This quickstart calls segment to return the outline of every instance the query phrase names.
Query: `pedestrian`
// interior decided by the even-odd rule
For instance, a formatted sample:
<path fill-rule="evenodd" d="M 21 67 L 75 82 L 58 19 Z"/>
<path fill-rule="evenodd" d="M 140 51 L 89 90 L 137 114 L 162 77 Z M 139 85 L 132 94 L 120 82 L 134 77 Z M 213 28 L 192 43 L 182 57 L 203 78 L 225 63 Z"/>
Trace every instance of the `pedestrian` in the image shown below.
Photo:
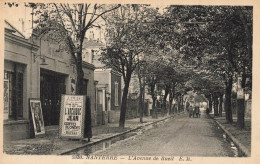
<path fill-rule="evenodd" d="M 188 107 L 189 112 L 189 116 L 190 118 L 193 114 L 193 109 L 191 105 Z"/>
<path fill-rule="evenodd" d="M 209 108 L 207 106 L 206 113 L 209 114 Z"/>
<path fill-rule="evenodd" d="M 197 103 L 195 106 L 194 113 L 198 119 L 200 116 L 200 112 L 199 105 Z"/>

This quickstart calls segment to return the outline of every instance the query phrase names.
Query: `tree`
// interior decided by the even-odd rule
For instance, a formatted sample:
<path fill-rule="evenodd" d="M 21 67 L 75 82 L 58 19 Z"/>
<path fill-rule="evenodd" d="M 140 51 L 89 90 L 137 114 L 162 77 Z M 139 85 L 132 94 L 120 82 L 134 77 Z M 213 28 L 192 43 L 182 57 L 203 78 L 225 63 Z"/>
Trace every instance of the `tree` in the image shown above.
<path fill-rule="evenodd" d="M 39 3 L 35 4 L 31 2 L 28 6 L 32 7 L 35 18 L 34 22 L 38 26 L 35 30 L 41 35 L 48 35 L 49 40 L 60 43 L 60 49 L 67 51 L 72 57 L 76 66 L 77 73 L 76 86 L 76 94 L 83 94 L 83 81 L 84 73 L 82 67 L 82 50 L 86 32 L 90 29 L 94 27 L 99 27 L 97 21 L 108 13 L 120 7 L 120 5 L 89 4 L 87 3 L 72 4 L 64 3 L 51 3 L 43 4 Z"/>
<path fill-rule="evenodd" d="M 145 81 L 143 75 L 143 67 L 144 62 L 141 62 L 140 59 L 139 54 L 137 57 L 137 62 L 140 64 L 138 64 L 135 72 L 137 73 L 139 82 L 139 104 L 138 109 L 139 107 L 139 112 L 140 122 L 143 123 L 143 114 L 145 93 L 144 94 L 145 90 Z"/>
<path fill-rule="evenodd" d="M 203 59 L 209 62 L 204 65 L 206 70 L 214 72 L 215 76 L 222 78 L 225 83 L 225 100 L 226 120 L 231 123 L 233 122 L 232 118 L 231 103 L 231 92 L 233 79 L 237 74 L 237 72 L 243 72 L 245 67 L 251 67 L 251 46 L 252 40 L 251 36 L 252 8 L 248 7 L 214 6 L 169 6 L 164 19 L 170 21 L 173 25 L 183 27 L 180 34 L 183 36 L 179 44 L 182 53 L 185 54 L 186 58 L 196 58 L 198 62 L 193 64 L 197 65 L 200 64 Z M 175 34 L 168 38 L 176 38 Z M 177 46 L 174 42 L 172 45 Z M 172 34 L 168 32 L 169 35 Z M 209 97 L 213 96 L 206 96 Z"/>
<path fill-rule="evenodd" d="M 106 47 L 103 51 L 100 60 L 108 66 L 113 68 L 122 74 L 124 81 L 124 85 L 120 115 L 119 126 L 120 127 L 124 128 L 125 122 L 125 118 L 127 101 L 127 97 L 129 85 L 133 71 L 135 70 L 139 63 L 138 60 L 138 56 L 146 53 L 151 50 L 150 44 L 147 44 L 147 40 L 149 37 L 149 25 L 143 22 L 153 20 L 155 19 L 155 14 L 157 11 L 153 9 L 146 5 L 122 5 L 118 10 L 114 10 L 106 19 L 106 39 L 107 43 Z"/>
<path fill-rule="evenodd" d="M 232 123 L 231 100 L 231 95 L 232 85 L 234 82 L 234 80 L 239 73 L 245 74 L 245 69 L 250 67 L 252 67 L 252 51 L 251 53 L 252 46 L 251 37 L 252 35 L 251 30 L 252 26 L 250 26 L 252 22 L 252 8 L 248 7 L 221 7 L 217 8 L 214 8 L 211 10 L 217 13 L 215 16 L 211 18 L 212 23 L 210 23 L 207 29 L 208 31 L 208 36 L 211 37 L 211 43 L 214 39 L 214 49 L 221 50 L 216 56 L 216 60 L 210 63 L 218 63 L 212 65 L 215 66 L 211 69 L 217 68 L 221 68 L 216 73 L 220 75 L 224 78 L 226 86 L 225 96 L 226 98 L 226 118 L 228 122 Z M 243 127 L 244 113 L 244 100 L 242 100 L 240 106 L 239 104 L 237 108 L 238 114 L 238 119 L 237 124 L 241 127 Z M 218 21 L 219 19 L 223 19 L 222 22 Z M 242 81 L 246 81 L 244 77 Z M 225 14 L 225 19 L 222 18 Z"/>
<path fill-rule="evenodd" d="M 163 71 L 162 70 L 162 63 L 163 63 L 161 58 L 157 55 L 156 56 L 157 52 L 156 54 L 151 54 L 153 55 L 149 57 L 148 55 L 146 59 L 145 58 L 146 64 L 144 68 L 145 80 L 146 85 L 148 85 L 148 94 L 150 94 L 152 98 L 152 106 L 153 114 L 152 112 L 153 117 L 155 117 L 156 109 L 155 110 L 155 105 L 157 97 L 156 84 L 157 86 L 159 82 Z"/>

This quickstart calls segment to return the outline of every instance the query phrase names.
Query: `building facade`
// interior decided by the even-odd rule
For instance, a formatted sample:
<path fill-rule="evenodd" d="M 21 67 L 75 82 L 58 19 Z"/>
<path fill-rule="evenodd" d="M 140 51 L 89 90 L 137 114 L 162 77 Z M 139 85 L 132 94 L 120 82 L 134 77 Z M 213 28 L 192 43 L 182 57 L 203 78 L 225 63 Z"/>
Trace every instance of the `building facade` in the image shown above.
<path fill-rule="evenodd" d="M 95 67 L 96 68 L 94 72 L 94 79 L 99 82 L 96 86 L 96 100 L 97 120 L 97 124 L 105 124 L 111 122 L 118 122 L 119 120 L 121 101 L 121 74 L 111 68 L 106 68 L 104 64 L 103 63 L 99 61 L 100 55 L 100 48 L 104 47 L 104 44 L 100 41 L 101 39 L 94 38 L 94 36 L 85 39 L 84 44 L 83 56 L 83 60 L 89 63 L 92 63 Z"/>
<path fill-rule="evenodd" d="M 40 99 L 42 107 L 42 111 L 45 127 L 52 127 L 58 131 L 60 105 L 61 99 L 61 94 L 75 94 L 76 67 L 72 60 L 71 56 L 64 51 L 60 51 L 57 45 L 49 42 L 44 39 L 44 37 L 40 38 L 31 37 L 30 39 L 26 39 L 18 30 L 6 21 L 5 24 L 5 38 L 4 61 L 4 140 L 12 140 L 30 138 L 31 134 L 30 116 L 29 101 L 30 98 L 36 98 Z M 95 106 L 95 89 L 94 72 L 95 68 L 93 64 L 83 62 L 84 80 L 84 92 L 90 100 L 90 102 L 92 125 L 97 124 L 96 118 L 97 114 Z"/>

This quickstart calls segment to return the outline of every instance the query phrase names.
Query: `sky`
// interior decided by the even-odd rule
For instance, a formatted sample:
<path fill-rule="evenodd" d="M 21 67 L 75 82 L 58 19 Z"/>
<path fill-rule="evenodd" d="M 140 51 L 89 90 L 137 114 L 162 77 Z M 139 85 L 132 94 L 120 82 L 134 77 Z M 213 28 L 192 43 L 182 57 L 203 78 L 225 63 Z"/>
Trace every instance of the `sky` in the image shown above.
<path fill-rule="evenodd" d="M 23 34 L 24 34 L 26 38 L 29 38 L 31 36 L 32 30 L 32 21 L 31 23 L 32 18 L 31 14 L 32 10 L 30 8 L 26 7 L 25 7 L 23 3 L 22 3 L 17 6 L 19 7 L 12 6 L 14 7 L 10 7 L 7 5 L 4 6 L 4 12 L 2 13 L 7 13 L 4 15 L 4 19 L 6 20 L 19 31 Z M 104 40 L 104 34 L 102 31 L 100 36 L 100 30 L 98 29 L 91 29 L 86 32 L 86 37 L 88 37 L 88 39 L 91 35 L 93 38 L 93 32 L 94 34 L 94 38 L 96 39 L 101 37 L 101 40 Z M 103 30 L 104 32 L 104 29 Z"/>
<path fill-rule="evenodd" d="M 7 5 L 4 6 L 4 12 L 2 13 L 5 13 L 4 18 L 6 20 L 25 36 L 27 38 L 29 38 L 31 36 L 32 28 L 32 21 L 31 23 L 32 18 L 31 14 L 32 10 L 31 8 L 25 7 L 23 3 L 20 3 L 17 8 L 14 6 L 10 7 Z M 95 39 L 99 38 L 102 41 L 104 41 L 104 29 L 103 27 L 101 33 L 99 29 L 91 29 L 86 32 L 86 36 L 88 39 L 91 35 L 93 38 L 93 32 L 94 34 Z M 162 13 L 165 6 L 166 5 L 156 5 L 154 4 L 150 6 L 153 7 L 158 7 L 160 12 Z"/>
<path fill-rule="evenodd" d="M 32 29 L 31 18 L 31 9 L 29 8 L 27 8 L 22 4 L 17 7 L 10 7 L 7 5 L 4 6 L 4 12 L 1 13 L 5 13 L 4 18 L 6 20 L 18 30 L 25 35 L 26 38 L 30 37 Z M 24 27 L 23 25 L 24 23 Z"/>

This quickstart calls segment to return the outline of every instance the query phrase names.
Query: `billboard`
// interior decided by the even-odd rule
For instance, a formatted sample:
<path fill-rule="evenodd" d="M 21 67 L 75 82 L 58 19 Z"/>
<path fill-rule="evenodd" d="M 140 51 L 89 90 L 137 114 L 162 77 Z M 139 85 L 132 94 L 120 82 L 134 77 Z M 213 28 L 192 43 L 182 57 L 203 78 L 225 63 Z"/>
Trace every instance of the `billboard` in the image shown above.
<path fill-rule="evenodd" d="M 86 97 L 82 95 L 62 95 L 61 103 L 60 118 L 59 133 L 61 138 L 65 138 L 80 139 L 84 138 L 84 131 L 85 113 L 86 101 Z"/>

